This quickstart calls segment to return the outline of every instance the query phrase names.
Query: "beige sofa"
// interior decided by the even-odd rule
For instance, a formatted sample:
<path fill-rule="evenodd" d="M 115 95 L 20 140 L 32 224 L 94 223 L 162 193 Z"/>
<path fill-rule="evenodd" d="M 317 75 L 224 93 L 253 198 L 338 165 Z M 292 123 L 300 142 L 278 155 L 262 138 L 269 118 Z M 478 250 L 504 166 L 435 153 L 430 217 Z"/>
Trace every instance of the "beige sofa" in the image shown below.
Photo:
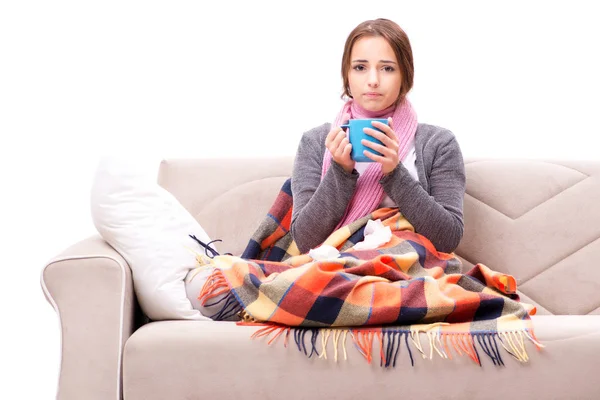
<path fill-rule="evenodd" d="M 481 367 L 465 356 L 448 360 L 435 356 L 432 360 L 416 358 L 414 368 L 402 350 L 396 368 L 381 368 L 378 361 L 369 366 L 353 346 L 348 346 L 348 361 L 307 358 L 293 346 L 284 347 L 279 341 L 269 347 L 263 339 L 249 339 L 254 329 L 229 322 L 168 321 L 147 323 L 136 305 L 131 272 L 125 260 L 98 236 L 86 239 L 65 250 L 42 270 L 42 288 L 61 321 L 62 345 L 58 399 L 110 399 L 145 400 L 158 399 L 398 399 L 600 399 L 600 339 L 600 162 L 508 160 L 467 160 L 467 193 L 465 197 L 465 236 L 456 252 L 464 261 L 465 270 L 475 261 L 516 276 L 522 300 L 536 305 L 538 313 L 533 318 L 537 337 L 547 347 L 540 351 L 528 342 L 529 362 L 523 365 L 501 350 L 506 366 L 496 367 L 484 356 Z M 196 217 L 212 238 L 224 239 L 220 249 L 240 255 L 252 233 L 266 213 L 285 179 L 291 174 L 292 158 L 251 160 L 169 160 L 161 162 L 158 179 Z"/>

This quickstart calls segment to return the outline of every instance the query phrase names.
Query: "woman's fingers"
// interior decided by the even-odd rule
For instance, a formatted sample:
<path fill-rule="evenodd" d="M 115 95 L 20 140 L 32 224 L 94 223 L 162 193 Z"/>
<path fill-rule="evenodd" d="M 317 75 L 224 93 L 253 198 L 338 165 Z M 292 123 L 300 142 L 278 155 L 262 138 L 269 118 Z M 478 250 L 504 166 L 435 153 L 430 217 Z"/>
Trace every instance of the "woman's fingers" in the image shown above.
<path fill-rule="evenodd" d="M 347 160 L 345 157 L 346 153 L 350 154 L 345 150 L 347 150 L 349 146 L 351 149 L 351 146 L 347 138 L 343 138 L 340 142 L 336 150 L 336 155 L 342 160 Z"/>
<path fill-rule="evenodd" d="M 395 133 L 391 127 L 392 123 L 391 116 L 388 120 L 389 125 L 383 124 L 376 121 L 372 123 L 375 128 L 379 129 L 383 132 L 369 128 L 364 129 L 365 133 L 380 141 L 382 144 L 377 143 L 364 139 L 360 142 L 366 147 L 381 154 L 380 156 L 368 150 L 363 151 L 364 155 L 373 161 L 381 164 L 383 173 L 386 174 L 392 171 L 399 164 L 398 153 L 399 146 Z"/>
<path fill-rule="evenodd" d="M 363 153 L 366 157 L 374 161 L 374 162 L 378 162 L 383 164 L 384 161 L 385 163 L 386 158 L 382 156 L 378 155 L 367 150 L 364 150 Z"/>
<path fill-rule="evenodd" d="M 332 130 L 328 135 L 326 139 L 326 146 L 332 155 L 335 160 L 341 163 L 348 164 L 352 162 L 350 155 L 352 147 L 344 131 L 340 129 L 338 130 Z"/>
<path fill-rule="evenodd" d="M 339 129 L 334 128 L 333 129 L 332 128 L 328 134 L 327 134 L 325 142 L 326 147 L 329 148 L 331 143 L 335 137 L 338 130 Z"/>
<path fill-rule="evenodd" d="M 395 133 L 393 129 L 391 128 L 391 117 L 388 119 L 390 122 L 389 124 L 384 124 L 380 122 L 376 121 L 373 121 L 372 124 L 374 127 L 382 131 L 386 137 L 393 141 L 397 141 L 397 138 Z M 376 130 L 373 131 L 377 132 Z"/>
<path fill-rule="evenodd" d="M 349 142 L 343 147 L 342 158 L 345 160 L 351 160 L 351 156 L 350 156 L 352 148 L 352 146 Z"/>
<path fill-rule="evenodd" d="M 346 140 L 346 136 L 344 132 L 340 130 L 336 135 L 332 141 L 330 151 L 332 154 L 337 151 L 343 141 Z"/>
<path fill-rule="evenodd" d="M 325 141 L 326 146 L 330 151 L 333 155 L 335 149 L 336 149 L 342 139 L 341 135 L 342 136 L 346 136 L 340 128 L 335 128 L 330 131 L 326 138 L 326 143 Z"/>
<path fill-rule="evenodd" d="M 393 153 L 394 151 L 388 147 L 366 139 L 363 139 L 361 142 L 364 146 L 369 148 L 382 154 Z"/>
<path fill-rule="evenodd" d="M 392 160 L 398 157 L 397 150 L 391 149 L 388 147 L 363 139 L 362 144 L 366 147 L 381 154 L 385 158 Z M 370 151 L 364 150 L 367 153 L 374 154 Z"/>
<path fill-rule="evenodd" d="M 378 129 L 382 131 L 388 136 L 392 138 L 395 138 L 395 133 L 391 127 L 391 125 L 385 124 L 378 121 L 372 121 L 372 125 Z"/>
<path fill-rule="evenodd" d="M 390 147 L 397 146 L 397 141 L 394 131 L 390 134 L 381 132 L 371 128 L 364 128 L 364 132 L 369 135 L 377 139 L 382 142 L 385 146 Z M 389 126 L 388 129 L 392 129 Z M 381 124 L 385 127 L 386 125 Z"/>
<path fill-rule="evenodd" d="M 370 140 L 364 139 L 360 142 L 365 146 L 386 155 L 390 156 L 397 155 L 399 147 L 397 142 L 391 140 L 381 133 L 377 136 L 375 131 L 372 136 L 380 141 L 384 144 L 380 144 Z"/>
<path fill-rule="evenodd" d="M 343 167 L 346 171 L 350 173 L 354 167 L 355 164 L 350 155 L 352 147 L 344 131 L 340 127 L 332 129 L 326 138 L 326 146 L 332 156 L 333 160 Z"/>

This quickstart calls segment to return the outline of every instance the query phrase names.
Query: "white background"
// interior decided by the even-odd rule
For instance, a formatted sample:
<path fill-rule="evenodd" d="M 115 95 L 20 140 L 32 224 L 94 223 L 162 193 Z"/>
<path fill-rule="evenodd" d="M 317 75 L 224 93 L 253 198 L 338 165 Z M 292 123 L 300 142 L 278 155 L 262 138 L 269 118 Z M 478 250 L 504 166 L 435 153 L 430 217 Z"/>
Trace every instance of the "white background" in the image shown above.
<path fill-rule="evenodd" d="M 53 309 L 44 299 L 38 278 L 46 261 L 76 241 L 95 233 L 89 210 L 89 192 L 95 167 L 102 155 L 128 155 L 144 163 L 152 174 L 163 157 L 200 157 L 293 155 L 302 132 L 333 118 L 341 105 L 340 59 L 346 35 L 361 21 L 382 16 L 395 20 L 406 30 L 413 47 L 416 73 L 414 87 L 409 95 L 420 121 L 442 126 L 454 131 L 466 157 L 524 157 L 554 159 L 600 159 L 598 154 L 600 73 L 599 51 L 600 29 L 592 1 L 547 2 L 538 1 L 466 2 L 398 1 L 291 2 L 227 1 L 212 5 L 199 1 L 17 1 L 0 3 L 0 201 L 1 319 L 0 362 L 2 366 L 1 399 L 50 399 L 55 397 L 60 359 L 59 322 Z"/>

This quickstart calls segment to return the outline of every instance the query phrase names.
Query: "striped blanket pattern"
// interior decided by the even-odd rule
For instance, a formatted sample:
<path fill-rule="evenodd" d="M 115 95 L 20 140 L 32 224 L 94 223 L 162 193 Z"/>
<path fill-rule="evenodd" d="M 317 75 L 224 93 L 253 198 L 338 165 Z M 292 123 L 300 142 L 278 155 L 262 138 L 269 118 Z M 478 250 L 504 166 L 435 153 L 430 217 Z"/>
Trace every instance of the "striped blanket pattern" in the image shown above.
<path fill-rule="evenodd" d="M 226 292 L 225 305 L 213 319 L 225 319 L 237 313 L 242 319 L 238 324 L 260 326 L 254 336 L 268 336 L 270 343 L 283 334 L 286 346 L 291 331 L 299 350 L 308 356 L 327 358 L 327 344 L 331 338 L 335 346 L 335 358 L 337 362 L 340 341 L 347 358 L 345 343 L 348 332 L 361 354 L 371 363 L 375 344 L 379 343 L 381 366 L 394 366 L 403 337 L 414 366 L 411 346 L 425 358 L 437 355 L 452 359 L 452 347 L 458 355 L 466 354 L 481 366 L 480 350 L 490 358 L 495 365 L 503 365 L 500 347 L 522 363 L 528 360 L 525 343 L 528 339 L 539 349 L 543 347 L 535 337 L 530 316 L 536 312 L 534 307 L 519 301 L 515 280 L 512 276 L 496 272 L 480 263 L 464 274 L 459 259 L 453 254 L 438 252 L 427 238 L 418 234 L 396 208 L 382 208 L 334 232 L 323 242 L 340 250 L 340 257 L 317 261 L 299 251 L 289 232 L 293 201 L 289 178 L 283 186 L 268 214 L 250 240 L 242 256 L 218 255 L 209 262 L 215 269 L 200 294 L 199 299 L 206 305 Z M 393 231 L 392 240 L 375 250 L 354 250 L 353 246 L 364 239 L 364 228 L 370 219 L 381 221 Z M 420 333 L 424 333 L 429 343 L 429 354 L 422 344 Z M 308 349 L 304 338 L 310 332 Z M 320 334 L 321 350 L 317 350 Z"/>

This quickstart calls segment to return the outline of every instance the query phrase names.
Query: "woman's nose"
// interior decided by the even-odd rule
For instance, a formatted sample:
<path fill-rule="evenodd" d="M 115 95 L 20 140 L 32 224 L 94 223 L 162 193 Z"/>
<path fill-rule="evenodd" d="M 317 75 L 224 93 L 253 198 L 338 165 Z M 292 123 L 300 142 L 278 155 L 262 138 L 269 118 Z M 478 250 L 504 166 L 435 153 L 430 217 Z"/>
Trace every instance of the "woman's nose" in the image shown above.
<path fill-rule="evenodd" d="M 368 81 L 368 85 L 375 88 L 379 86 L 379 79 L 377 70 L 372 70 L 369 72 Z"/>

